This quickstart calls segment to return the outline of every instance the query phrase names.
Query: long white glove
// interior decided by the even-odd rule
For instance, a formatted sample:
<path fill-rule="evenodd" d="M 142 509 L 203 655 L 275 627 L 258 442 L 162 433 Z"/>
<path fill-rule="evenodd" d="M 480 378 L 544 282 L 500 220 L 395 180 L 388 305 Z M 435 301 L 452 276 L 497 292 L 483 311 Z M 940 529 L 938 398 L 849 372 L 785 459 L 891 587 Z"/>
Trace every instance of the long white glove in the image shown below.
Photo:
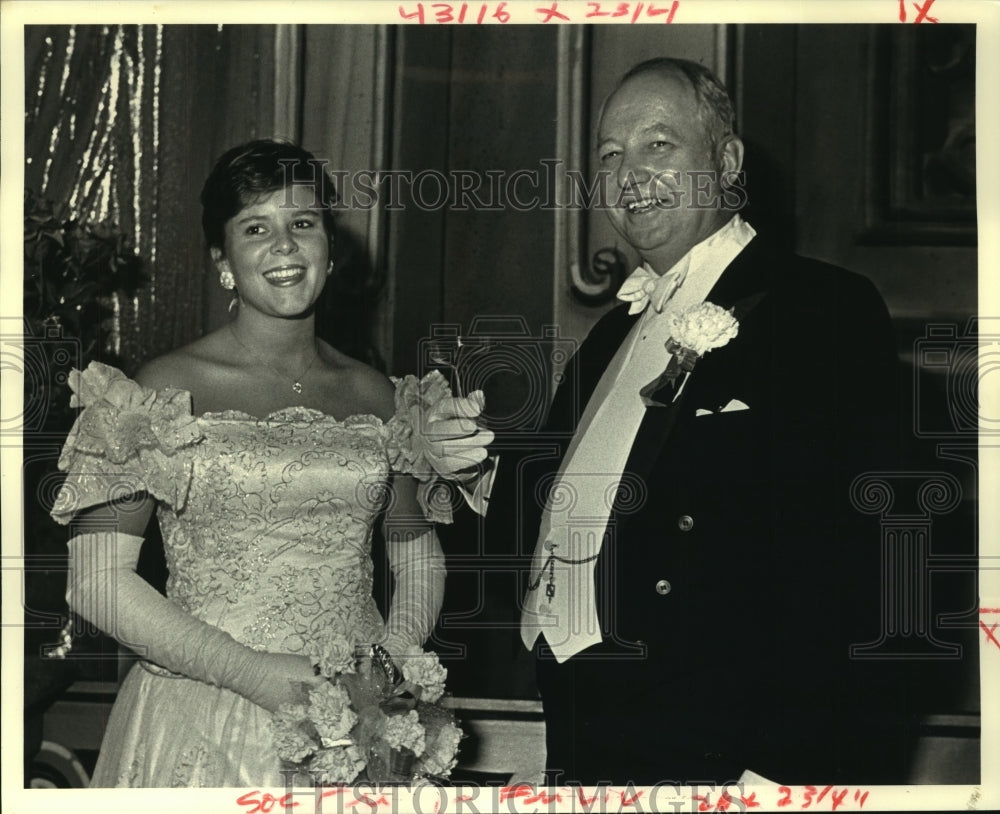
<path fill-rule="evenodd" d="M 402 539 L 390 534 L 387 543 L 387 556 L 395 581 L 386 627 L 386 640 L 382 643 L 398 663 L 405 661 L 407 654 L 420 649 L 434 629 L 442 606 L 446 573 L 444 555 L 435 532 L 431 529 L 412 539 Z"/>
<path fill-rule="evenodd" d="M 258 652 L 240 643 L 227 633 L 194 617 L 160 594 L 135 572 L 143 538 L 109 531 L 79 534 L 68 542 L 70 566 L 66 598 L 71 609 L 125 646 L 152 662 L 182 675 L 232 690 L 273 713 L 283 703 L 301 703 L 306 699 L 303 689 L 291 682 L 317 682 L 309 656 Z"/>

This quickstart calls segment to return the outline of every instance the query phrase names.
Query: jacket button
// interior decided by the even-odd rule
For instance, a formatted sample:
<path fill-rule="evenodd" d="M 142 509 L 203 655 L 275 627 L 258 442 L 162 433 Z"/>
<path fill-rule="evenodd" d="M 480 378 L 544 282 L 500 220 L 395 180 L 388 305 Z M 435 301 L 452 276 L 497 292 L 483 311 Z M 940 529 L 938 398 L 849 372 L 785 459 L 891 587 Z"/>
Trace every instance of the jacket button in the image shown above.
<path fill-rule="evenodd" d="M 657 582 L 655 586 L 656 591 L 661 595 L 666 595 L 671 591 L 672 587 L 669 581 L 664 579 Z"/>
<path fill-rule="evenodd" d="M 682 515 L 678 520 L 678 526 L 680 530 L 685 532 L 689 531 L 693 528 L 694 522 L 693 518 L 688 515 Z"/>

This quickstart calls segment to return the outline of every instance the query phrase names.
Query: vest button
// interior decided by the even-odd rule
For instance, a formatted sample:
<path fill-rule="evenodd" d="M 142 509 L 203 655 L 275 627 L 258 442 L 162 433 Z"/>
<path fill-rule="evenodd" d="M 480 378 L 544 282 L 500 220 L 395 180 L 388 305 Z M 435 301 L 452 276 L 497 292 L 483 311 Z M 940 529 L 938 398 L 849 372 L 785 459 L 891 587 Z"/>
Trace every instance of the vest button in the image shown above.
<path fill-rule="evenodd" d="M 692 517 L 688 515 L 682 515 L 678 520 L 678 526 L 681 531 L 685 532 L 689 531 L 693 528 L 694 522 Z"/>
<path fill-rule="evenodd" d="M 666 595 L 671 591 L 672 587 L 669 581 L 662 579 L 656 583 L 655 588 L 657 592 L 661 595 Z"/>

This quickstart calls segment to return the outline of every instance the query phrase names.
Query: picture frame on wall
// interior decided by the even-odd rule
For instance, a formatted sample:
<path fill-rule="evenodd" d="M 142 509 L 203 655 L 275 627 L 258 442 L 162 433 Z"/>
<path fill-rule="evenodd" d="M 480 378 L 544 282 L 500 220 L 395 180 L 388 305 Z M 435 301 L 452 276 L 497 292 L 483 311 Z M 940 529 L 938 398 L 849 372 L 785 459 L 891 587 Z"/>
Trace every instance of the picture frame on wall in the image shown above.
<path fill-rule="evenodd" d="M 865 227 L 859 242 L 866 244 L 976 245 L 977 238 L 976 199 L 976 112 L 975 108 L 976 26 L 959 24 L 945 27 L 885 27 L 871 44 L 868 114 Z"/>

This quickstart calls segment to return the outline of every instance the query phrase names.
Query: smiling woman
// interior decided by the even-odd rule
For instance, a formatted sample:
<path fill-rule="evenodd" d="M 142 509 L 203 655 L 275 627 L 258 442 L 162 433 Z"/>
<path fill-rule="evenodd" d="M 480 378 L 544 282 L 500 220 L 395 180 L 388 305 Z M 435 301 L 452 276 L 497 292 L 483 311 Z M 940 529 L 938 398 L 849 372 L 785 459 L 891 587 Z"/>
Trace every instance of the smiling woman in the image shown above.
<path fill-rule="evenodd" d="M 294 316 L 310 308 L 332 267 L 329 257 L 329 241 L 322 223 L 321 210 L 310 208 L 314 197 L 311 188 L 296 184 L 288 190 L 277 190 L 254 201 L 226 225 L 224 246 L 211 248 L 212 259 L 221 276 L 232 277 L 241 310 L 261 310 L 278 315 Z"/>
<path fill-rule="evenodd" d="M 313 669 L 333 651 L 376 655 L 388 678 L 424 654 L 420 650 L 439 614 L 444 584 L 443 557 L 432 522 L 450 522 L 450 509 L 432 496 L 440 480 L 470 479 L 493 437 L 475 422 L 484 405 L 480 393 L 453 399 L 443 379 L 391 381 L 315 337 L 315 307 L 331 269 L 333 183 L 324 173 L 303 178 L 318 167 L 313 156 L 295 145 L 257 140 L 220 157 L 202 192 L 204 231 L 222 286 L 236 291 L 239 308 L 229 324 L 143 366 L 133 382 L 116 369 L 96 363 L 71 377 L 75 406 L 83 407 L 59 461 L 68 474 L 52 513 L 57 522 L 77 524 L 71 541 L 67 600 L 74 611 L 143 657 L 124 680 L 106 729 L 93 786 L 281 786 L 289 765 L 279 754 L 272 713 L 305 710 L 326 680 Z M 166 599 L 135 573 L 142 537 L 155 508 L 170 572 Z M 372 531 L 384 513 L 387 556 L 397 586 L 384 621 L 373 599 Z M 323 764 L 340 768 L 314 782 L 350 782 L 367 765 L 368 779 L 386 779 L 377 755 L 356 751 Z"/>
<path fill-rule="evenodd" d="M 384 377 L 315 337 L 315 307 L 332 268 L 334 185 L 312 154 L 292 144 L 263 139 L 233 148 L 219 158 L 202 191 L 203 227 L 210 254 L 222 287 L 233 291 L 234 320 L 195 342 L 149 363 L 138 372 L 137 381 L 151 387 L 176 386 L 192 392 L 196 411 L 215 411 L 238 408 L 261 417 L 296 403 L 338 417 L 367 413 L 385 417 L 391 412 L 391 392 Z"/>

